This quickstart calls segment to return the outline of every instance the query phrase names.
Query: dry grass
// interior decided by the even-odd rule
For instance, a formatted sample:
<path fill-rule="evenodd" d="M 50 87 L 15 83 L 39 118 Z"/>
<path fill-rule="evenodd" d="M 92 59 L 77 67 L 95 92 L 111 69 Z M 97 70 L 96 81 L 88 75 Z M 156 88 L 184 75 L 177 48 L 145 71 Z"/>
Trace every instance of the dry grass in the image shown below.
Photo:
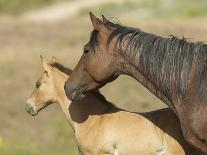
<path fill-rule="evenodd" d="M 72 133 L 64 118 L 62 113 L 59 108 L 55 105 L 50 106 L 46 109 L 39 113 L 38 117 L 32 117 L 27 114 L 24 109 L 25 102 L 34 87 L 35 82 L 42 71 L 39 56 L 41 54 L 49 58 L 53 55 L 57 57 L 64 64 L 73 68 L 82 53 L 82 47 L 88 40 L 90 32 L 92 29 L 90 21 L 87 17 L 78 17 L 81 19 L 71 19 L 65 22 L 56 24 L 39 24 L 10 21 L 1 21 L 0 28 L 0 101 L 0 150 L 3 145 L 8 145 L 3 148 L 11 147 L 21 152 L 18 154 L 31 154 L 20 150 L 35 150 L 38 148 L 39 152 L 33 153 L 39 155 L 46 153 L 53 154 L 77 154 Z M 134 80 L 125 76 L 121 76 L 118 80 L 104 87 L 102 91 L 108 99 L 119 106 L 132 111 L 147 111 L 166 106 Z M 148 19 L 136 21 L 135 18 L 130 18 L 127 15 L 118 17 L 123 24 L 139 27 L 143 30 L 165 36 L 172 34 L 181 36 L 185 36 L 194 40 L 207 40 L 207 19 L 188 19 L 183 20 L 169 19 Z M 5 154 L 15 154 L 4 150 Z"/>

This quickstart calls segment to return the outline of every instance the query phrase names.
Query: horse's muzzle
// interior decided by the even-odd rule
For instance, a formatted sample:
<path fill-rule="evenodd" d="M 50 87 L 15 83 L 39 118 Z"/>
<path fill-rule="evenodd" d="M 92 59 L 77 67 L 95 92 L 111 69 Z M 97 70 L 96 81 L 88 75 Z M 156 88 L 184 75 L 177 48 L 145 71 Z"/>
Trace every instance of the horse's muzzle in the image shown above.
<path fill-rule="evenodd" d="M 85 96 L 82 92 L 82 91 L 76 89 L 72 89 L 69 87 L 68 87 L 65 85 L 64 87 L 67 98 L 71 100 L 72 101 L 78 101 L 84 98 Z"/>
<path fill-rule="evenodd" d="M 83 99 L 85 96 L 84 94 L 80 93 L 78 92 L 80 91 L 75 91 L 69 95 L 70 100 L 74 101 L 78 101 Z"/>
<path fill-rule="evenodd" d="M 26 103 L 25 108 L 25 109 L 29 114 L 33 116 L 37 115 L 37 111 L 35 110 L 34 105 L 33 107 L 30 103 Z"/>

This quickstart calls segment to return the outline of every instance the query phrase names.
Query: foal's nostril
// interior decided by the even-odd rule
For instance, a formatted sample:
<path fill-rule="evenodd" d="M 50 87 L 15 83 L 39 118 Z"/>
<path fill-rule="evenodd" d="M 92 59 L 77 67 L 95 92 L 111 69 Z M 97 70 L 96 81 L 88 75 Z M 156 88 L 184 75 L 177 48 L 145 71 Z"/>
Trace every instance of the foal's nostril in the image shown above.
<path fill-rule="evenodd" d="M 32 109 L 32 105 L 30 103 L 26 103 L 25 108 L 25 109 L 27 112 L 31 110 L 29 109 Z"/>
<path fill-rule="evenodd" d="M 31 104 L 27 103 L 25 106 L 25 110 L 31 115 L 33 116 L 37 114 L 36 110 L 34 108 Z"/>

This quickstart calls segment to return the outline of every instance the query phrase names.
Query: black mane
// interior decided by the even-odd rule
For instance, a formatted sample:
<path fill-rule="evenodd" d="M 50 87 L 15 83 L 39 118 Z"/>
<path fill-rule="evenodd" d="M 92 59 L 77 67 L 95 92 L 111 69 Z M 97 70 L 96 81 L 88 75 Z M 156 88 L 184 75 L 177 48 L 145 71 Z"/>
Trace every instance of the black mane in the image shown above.
<path fill-rule="evenodd" d="M 58 69 L 59 70 L 64 73 L 68 75 L 71 75 L 72 74 L 72 70 L 57 62 L 53 62 L 55 63 L 50 63 L 51 66 Z"/>
<path fill-rule="evenodd" d="M 171 93 L 176 91 L 176 95 L 179 99 L 183 100 L 187 99 L 188 95 L 189 85 L 189 81 L 192 69 L 192 65 L 194 65 L 196 73 L 194 73 L 196 77 L 195 80 L 197 90 L 201 97 L 206 97 L 206 80 L 207 74 L 206 70 L 207 52 L 207 45 L 201 42 L 196 43 L 188 42 L 184 38 L 182 39 L 172 36 L 168 38 L 164 38 L 153 34 L 147 33 L 135 28 L 123 26 L 115 23 L 115 29 L 108 38 L 107 44 L 109 45 L 112 40 L 117 36 L 117 40 L 115 46 L 115 50 L 121 50 L 122 53 L 127 53 L 128 59 L 133 60 L 137 60 L 137 66 L 144 76 L 148 78 L 151 83 L 156 86 L 157 89 L 162 90 L 162 93 L 166 95 L 170 100 L 173 94 Z M 110 25 L 113 26 L 113 24 Z"/>

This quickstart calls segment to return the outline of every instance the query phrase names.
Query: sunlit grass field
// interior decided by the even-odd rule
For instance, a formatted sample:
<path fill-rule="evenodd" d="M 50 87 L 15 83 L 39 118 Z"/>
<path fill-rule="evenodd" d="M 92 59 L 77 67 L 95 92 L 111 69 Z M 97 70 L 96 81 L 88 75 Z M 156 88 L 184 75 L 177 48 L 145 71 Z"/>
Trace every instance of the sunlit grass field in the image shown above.
<path fill-rule="evenodd" d="M 63 1 L 71 1 L 69 0 L 0 0 L 0 13 L 16 14 L 24 12 L 30 10 L 38 9 L 39 8 L 50 5 Z"/>
<path fill-rule="evenodd" d="M 129 1 L 119 5 L 110 4 L 101 6 L 81 9 L 75 17 L 56 23 L 35 23 L 16 20 L 16 17 L 12 18 L 0 20 L 0 114 L 0 155 L 78 155 L 76 143 L 73 133 L 64 116 L 60 108 L 56 105 L 52 105 L 42 110 L 35 118 L 29 115 L 24 111 L 25 102 L 35 86 L 35 83 L 42 71 L 39 55 L 41 54 L 49 59 L 54 55 L 64 64 L 70 68 L 74 67 L 82 53 L 83 46 L 88 40 L 92 29 L 92 25 L 88 16 L 88 10 L 92 10 L 98 15 L 104 14 L 108 17 L 116 17 L 122 24 L 141 28 L 142 30 L 164 36 L 175 35 L 181 37 L 185 36 L 188 39 L 194 41 L 207 41 L 207 20 L 205 16 L 207 10 L 203 9 L 199 10 L 195 9 L 192 14 L 182 9 L 185 6 L 200 7 L 205 8 L 207 4 L 202 1 L 184 0 L 174 4 L 174 11 L 166 10 L 167 6 L 160 10 L 158 8 L 162 1 L 157 1 L 157 5 L 151 0 L 142 0 L 143 5 L 133 1 Z M 160 108 L 165 106 L 162 102 L 145 89 L 137 82 L 133 79 L 125 76 L 121 76 L 115 81 L 100 90 L 110 102 L 111 101 L 116 105 L 127 110 L 134 111 L 148 111 Z M 11 9 L 3 10 L 5 4 L 12 1 L 0 1 L 0 10 L 5 13 L 14 13 L 16 8 L 20 12 L 30 10 L 28 6 L 26 9 L 18 8 L 19 4 L 13 8 L 9 5 Z M 44 6 L 46 3 L 55 4 L 57 0 L 39 0 L 33 2 L 38 8 Z M 176 6 L 186 13 L 180 13 L 176 10 Z M 21 3 L 27 5 L 24 0 L 16 1 L 16 3 Z M 156 12 L 156 6 L 159 12 L 155 14 L 151 12 Z"/>
<path fill-rule="evenodd" d="M 143 17 L 171 18 L 169 17 L 183 18 L 190 17 L 206 16 L 207 14 L 207 4 L 206 0 L 127 0 L 117 5 L 116 3 L 112 1 L 113 2 L 103 5 L 101 5 L 93 7 L 89 7 L 85 8 L 80 11 L 80 14 L 84 14 L 88 12 L 88 10 L 92 10 L 96 12 L 101 14 L 105 12 L 112 15 L 117 14 L 130 14 L 138 17 L 142 16 Z"/>

